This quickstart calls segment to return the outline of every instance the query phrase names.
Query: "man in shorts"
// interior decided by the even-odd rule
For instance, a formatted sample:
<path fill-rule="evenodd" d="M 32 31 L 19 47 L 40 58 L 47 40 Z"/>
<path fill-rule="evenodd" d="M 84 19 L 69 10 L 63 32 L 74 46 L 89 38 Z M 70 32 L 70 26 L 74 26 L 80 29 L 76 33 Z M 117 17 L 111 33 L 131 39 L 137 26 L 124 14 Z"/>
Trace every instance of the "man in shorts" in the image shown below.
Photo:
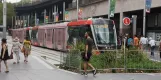
<path fill-rule="evenodd" d="M 87 71 L 87 66 L 91 67 L 93 70 L 92 71 L 94 76 L 96 74 L 96 70 L 89 62 L 92 55 L 92 51 L 93 41 L 91 37 L 90 36 L 90 32 L 86 32 L 85 35 L 86 40 L 85 49 L 85 53 L 83 57 L 84 65 L 84 75 L 87 76 L 87 72 L 86 69 Z"/>

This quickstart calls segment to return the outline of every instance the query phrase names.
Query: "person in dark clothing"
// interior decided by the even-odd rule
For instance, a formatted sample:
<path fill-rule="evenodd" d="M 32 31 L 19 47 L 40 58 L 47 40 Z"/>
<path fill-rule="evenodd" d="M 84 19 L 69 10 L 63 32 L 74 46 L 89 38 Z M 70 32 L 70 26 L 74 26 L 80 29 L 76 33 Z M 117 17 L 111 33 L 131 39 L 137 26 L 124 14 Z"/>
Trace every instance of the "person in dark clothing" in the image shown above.
<path fill-rule="evenodd" d="M 93 75 L 97 74 L 96 73 L 96 70 L 89 62 L 92 55 L 93 39 L 92 41 L 92 38 L 90 36 L 90 32 L 86 32 L 85 35 L 86 40 L 85 49 L 85 55 L 83 56 L 84 66 L 84 75 L 87 75 L 87 70 L 86 72 L 87 66 L 88 66 L 92 68 L 93 70 Z"/>
<path fill-rule="evenodd" d="M 10 71 L 8 69 L 7 60 L 10 59 L 8 52 L 7 42 L 6 39 L 2 39 L 2 43 L 1 46 L 2 46 L 0 58 L 0 73 L 1 71 L 1 62 L 4 61 L 6 67 L 6 71 L 4 72 L 8 73 Z"/>
<path fill-rule="evenodd" d="M 161 39 L 160 41 L 159 49 L 160 55 L 160 59 L 161 57 Z"/>

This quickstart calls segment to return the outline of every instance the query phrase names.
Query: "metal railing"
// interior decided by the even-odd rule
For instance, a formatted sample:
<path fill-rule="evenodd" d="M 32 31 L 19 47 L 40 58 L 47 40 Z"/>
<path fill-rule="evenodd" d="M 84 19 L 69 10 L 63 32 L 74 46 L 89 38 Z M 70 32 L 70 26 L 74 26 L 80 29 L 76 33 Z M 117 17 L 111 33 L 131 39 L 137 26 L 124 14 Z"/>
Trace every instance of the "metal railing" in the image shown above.
<path fill-rule="evenodd" d="M 113 72 L 140 72 L 138 73 L 147 72 L 161 72 L 161 67 L 160 56 L 157 54 L 156 53 L 154 57 L 151 57 L 150 52 L 149 52 L 134 48 L 132 48 L 128 50 L 127 48 L 124 48 L 119 50 L 115 50 L 97 51 L 93 51 L 93 54 L 90 60 L 90 62 L 98 71 Z M 79 72 L 83 70 L 83 66 L 82 65 L 83 62 L 81 54 L 82 52 L 78 50 L 70 50 L 69 52 L 65 53 L 66 55 L 61 54 L 61 62 L 60 64 L 61 68 L 73 71 L 75 71 Z"/>

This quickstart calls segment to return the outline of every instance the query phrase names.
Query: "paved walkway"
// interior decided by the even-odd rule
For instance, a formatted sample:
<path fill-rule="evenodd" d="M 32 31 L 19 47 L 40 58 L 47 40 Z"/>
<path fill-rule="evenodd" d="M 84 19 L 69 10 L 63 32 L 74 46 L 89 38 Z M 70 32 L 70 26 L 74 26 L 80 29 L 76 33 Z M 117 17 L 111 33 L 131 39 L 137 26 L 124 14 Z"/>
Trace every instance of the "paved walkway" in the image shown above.
<path fill-rule="evenodd" d="M 135 74 L 137 73 L 131 74 L 123 74 L 125 73 L 114 74 L 110 73 L 106 74 L 100 74 L 98 73 L 94 78 L 92 74 L 88 74 L 88 76 L 86 77 L 79 74 L 66 71 L 58 69 L 59 68 L 53 67 L 52 67 L 46 63 L 45 63 L 43 59 L 33 55 L 30 55 L 29 60 L 29 62 L 27 64 L 23 62 L 24 59 L 22 53 L 21 55 L 21 59 L 20 64 L 13 64 L 13 60 L 9 60 L 8 63 L 10 72 L 8 73 L 4 73 L 5 67 L 4 69 L 4 64 L 2 64 L 2 72 L 0 74 L 0 80 L 56 80 L 54 79 L 59 80 L 161 80 L 161 74 Z M 32 54 L 34 54 L 37 52 L 33 51 L 32 50 Z M 9 43 L 9 51 L 11 47 L 11 46 Z"/>

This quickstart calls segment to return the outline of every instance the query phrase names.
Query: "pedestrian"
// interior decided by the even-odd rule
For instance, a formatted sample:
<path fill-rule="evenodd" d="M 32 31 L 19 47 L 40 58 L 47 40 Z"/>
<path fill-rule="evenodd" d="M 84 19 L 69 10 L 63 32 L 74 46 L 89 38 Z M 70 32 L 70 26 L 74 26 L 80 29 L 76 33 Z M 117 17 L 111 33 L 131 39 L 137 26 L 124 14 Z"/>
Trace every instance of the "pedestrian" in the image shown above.
<path fill-rule="evenodd" d="M 86 40 L 85 49 L 85 54 L 83 56 L 84 69 L 84 73 L 82 73 L 86 76 L 87 76 L 87 72 L 86 69 L 87 71 L 87 66 L 91 67 L 93 70 L 92 69 L 93 75 L 96 75 L 96 70 L 89 62 L 92 55 L 92 54 L 93 40 L 90 35 L 92 34 L 90 32 L 86 32 L 85 35 Z"/>
<path fill-rule="evenodd" d="M 160 59 L 161 57 L 161 41 L 160 39 L 159 49 L 160 55 Z"/>
<path fill-rule="evenodd" d="M 139 40 L 137 36 L 138 35 L 134 35 L 134 45 L 138 50 L 139 46 Z"/>
<path fill-rule="evenodd" d="M 27 36 L 23 43 L 23 47 L 22 51 L 24 54 L 25 59 L 24 62 L 27 63 L 28 61 L 28 56 L 30 55 L 31 51 L 31 43 L 28 37 Z"/>
<path fill-rule="evenodd" d="M 150 39 L 149 43 L 151 48 L 151 56 L 155 57 L 154 56 L 154 52 L 155 46 L 155 40 L 150 37 L 149 39 Z"/>
<path fill-rule="evenodd" d="M 3 37 L 1 45 L 2 46 L 0 58 L 0 73 L 1 71 L 1 63 L 3 60 L 6 68 L 6 71 L 4 72 L 8 73 L 9 72 L 7 62 L 8 59 L 10 59 L 8 52 L 7 39 L 4 39 Z"/>
<path fill-rule="evenodd" d="M 139 45 L 140 45 L 142 50 L 146 50 L 147 42 L 148 42 L 147 38 L 146 38 L 142 35 L 140 39 Z"/>
<path fill-rule="evenodd" d="M 131 47 L 132 49 L 133 44 L 133 40 L 131 36 L 130 35 L 127 41 L 128 49 L 128 51 Z"/>
<path fill-rule="evenodd" d="M 12 51 L 14 53 L 16 60 L 17 58 L 17 62 L 18 64 L 20 59 L 19 52 L 21 50 L 21 46 L 18 38 L 17 37 L 13 40 Z M 13 64 L 16 64 L 16 62 L 15 60 Z"/>

